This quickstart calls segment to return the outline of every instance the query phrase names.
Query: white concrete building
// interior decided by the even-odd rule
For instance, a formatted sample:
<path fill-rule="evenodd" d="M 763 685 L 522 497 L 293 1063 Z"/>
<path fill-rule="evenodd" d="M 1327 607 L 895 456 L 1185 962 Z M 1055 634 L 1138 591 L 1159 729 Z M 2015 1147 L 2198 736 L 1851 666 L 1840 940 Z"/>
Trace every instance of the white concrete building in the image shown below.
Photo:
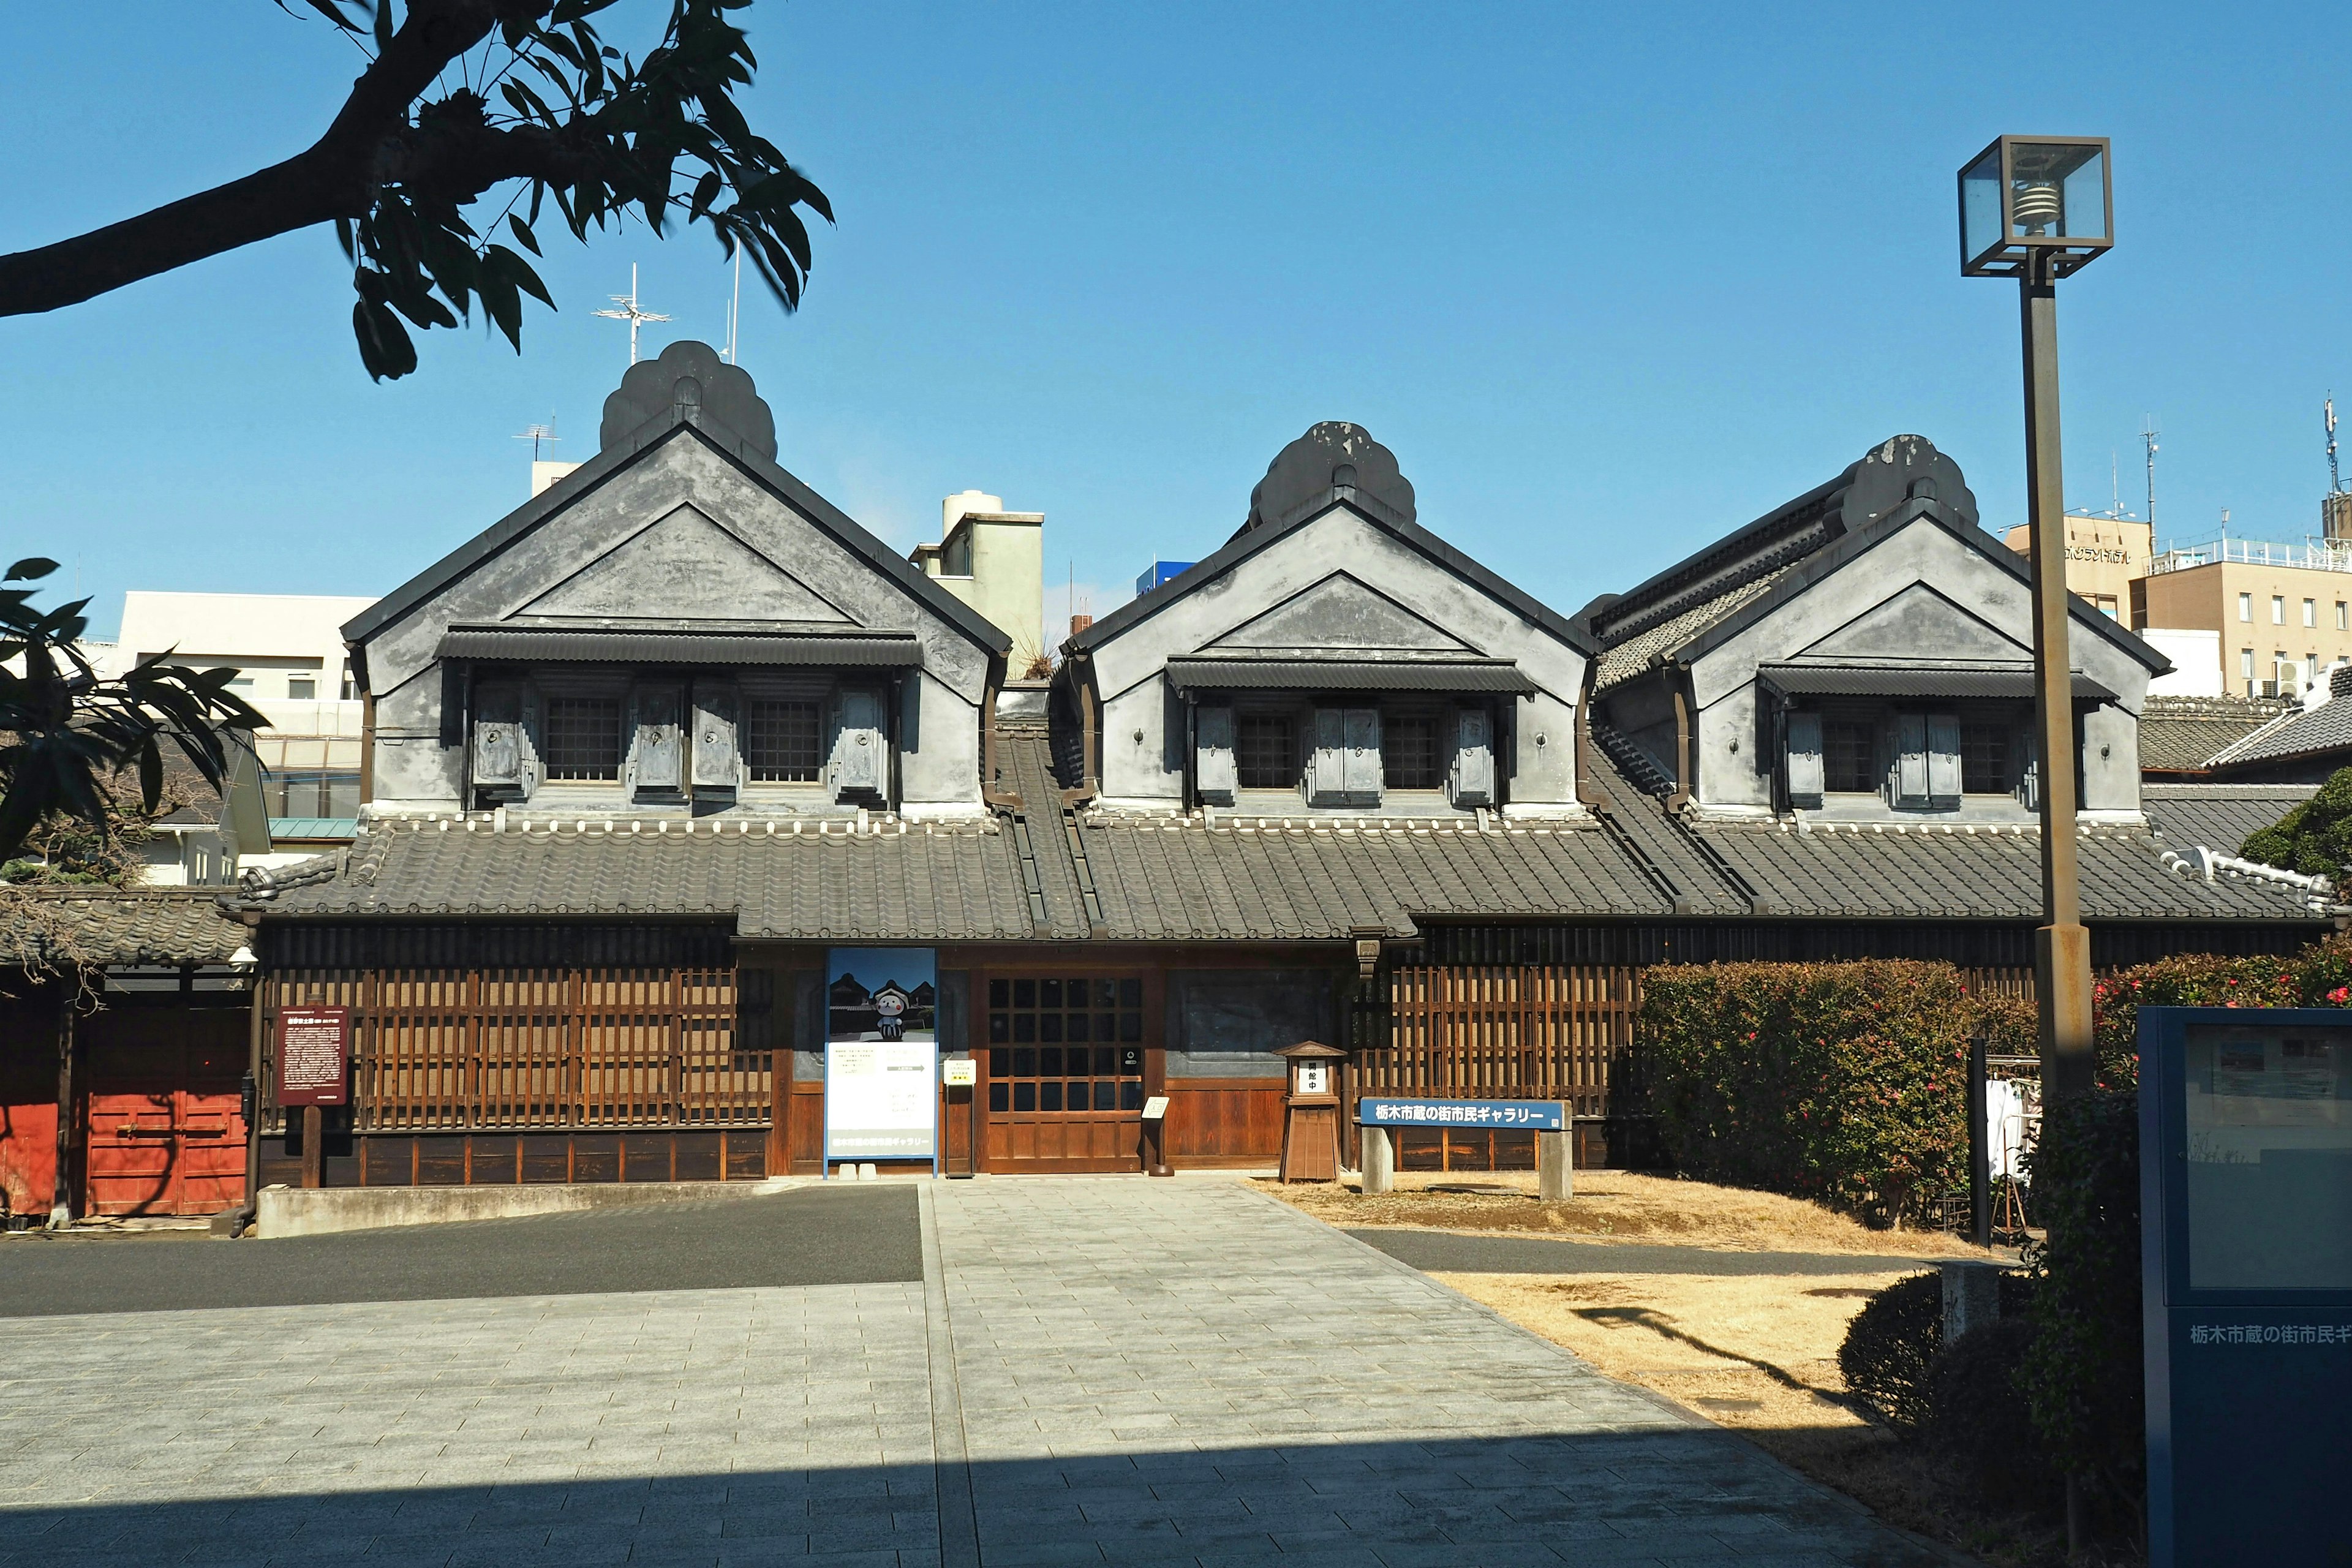
<path fill-rule="evenodd" d="M 366 597 L 134 591 L 126 594 L 121 632 L 113 645 L 91 645 L 102 674 L 119 674 L 156 655 L 201 669 L 230 665 L 239 671 L 231 687 L 268 718 L 268 727 L 256 733 L 254 765 L 231 785 L 227 808 L 210 796 L 161 822 L 149 855 L 151 879 L 158 885 L 227 883 L 242 869 L 299 860 L 352 836 L 359 806 L 364 710 L 348 664 L 341 626 L 375 602 Z M 257 792 L 257 805 L 240 800 L 240 788 Z"/>

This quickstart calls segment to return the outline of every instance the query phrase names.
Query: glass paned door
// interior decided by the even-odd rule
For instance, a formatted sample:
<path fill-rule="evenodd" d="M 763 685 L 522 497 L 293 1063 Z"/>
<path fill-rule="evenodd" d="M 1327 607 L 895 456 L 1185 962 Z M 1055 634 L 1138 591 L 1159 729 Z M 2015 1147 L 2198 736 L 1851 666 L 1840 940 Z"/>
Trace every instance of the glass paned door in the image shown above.
<path fill-rule="evenodd" d="M 987 981 L 985 1069 L 990 1168 L 996 1170 L 1124 1170 L 1137 1168 L 1148 1042 L 1144 979 L 1137 975 L 995 975 Z"/>

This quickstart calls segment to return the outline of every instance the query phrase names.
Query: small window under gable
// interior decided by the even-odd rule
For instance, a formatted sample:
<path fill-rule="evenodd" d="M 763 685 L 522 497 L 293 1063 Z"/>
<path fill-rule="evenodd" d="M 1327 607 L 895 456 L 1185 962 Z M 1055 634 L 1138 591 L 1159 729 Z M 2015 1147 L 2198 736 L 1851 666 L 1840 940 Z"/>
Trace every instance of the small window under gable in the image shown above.
<path fill-rule="evenodd" d="M 752 783 L 816 783 L 823 765 L 823 705 L 815 700 L 755 698 L 744 706 L 743 749 L 750 776 Z"/>
<path fill-rule="evenodd" d="M 1380 751 L 1383 786 L 1388 789 L 1434 790 L 1444 784 L 1447 759 L 1441 753 L 1439 716 L 1433 712 L 1391 715 L 1382 726 Z"/>
<path fill-rule="evenodd" d="M 1299 783 L 1299 765 L 1292 718 L 1286 713 L 1243 713 L 1235 720 L 1235 759 L 1240 789 L 1289 789 Z"/>
<path fill-rule="evenodd" d="M 544 758 L 547 777 L 551 781 L 617 781 L 620 775 L 622 704 L 616 697 L 551 696 L 546 700 Z"/>

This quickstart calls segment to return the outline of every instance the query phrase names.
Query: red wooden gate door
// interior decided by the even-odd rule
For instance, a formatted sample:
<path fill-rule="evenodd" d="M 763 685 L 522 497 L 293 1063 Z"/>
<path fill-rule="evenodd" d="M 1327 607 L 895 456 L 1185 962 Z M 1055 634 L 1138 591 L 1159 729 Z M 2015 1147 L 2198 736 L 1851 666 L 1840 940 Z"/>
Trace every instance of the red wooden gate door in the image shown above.
<path fill-rule="evenodd" d="M 100 1215 L 214 1214 L 243 1200 L 247 1131 L 239 1112 L 240 1079 L 247 1055 L 246 1017 L 241 1009 L 194 1010 L 162 1007 L 110 1009 L 89 1019 L 86 1212 Z"/>

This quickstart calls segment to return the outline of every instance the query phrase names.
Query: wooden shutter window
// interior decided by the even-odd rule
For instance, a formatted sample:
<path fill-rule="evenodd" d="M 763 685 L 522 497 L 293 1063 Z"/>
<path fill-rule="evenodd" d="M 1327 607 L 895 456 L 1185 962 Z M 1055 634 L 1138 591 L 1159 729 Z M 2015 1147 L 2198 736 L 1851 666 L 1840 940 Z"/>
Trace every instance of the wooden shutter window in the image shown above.
<path fill-rule="evenodd" d="M 1313 748 L 1309 762 L 1307 782 L 1308 804 L 1315 805 L 1338 805 L 1346 804 L 1345 759 L 1346 740 L 1344 710 L 1320 707 L 1314 711 Z"/>
<path fill-rule="evenodd" d="M 870 690 L 845 690 L 839 697 L 839 716 L 831 759 L 832 789 L 836 803 L 877 804 L 884 787 L 887 762 L 881 695 Z"/>
<path fill-rule="evenodd" d="M 473 784 L 487 794 L 498 798 L 520 798 L 526 795 L 525 743 L 520 688 L 510 684 L 479 686 L 474 695 L 471 759 Z"/>
<path fill-rule="evenodd" d="M 1344 710 L 1344 749 L 1342 783 L 1347 805 L 1358 806 L 1377 806 L 1381 801 L 1383 773 L 1381 759 L 1381 717 L 1377 709 L 1349 709 Z"/>
<path fill-rule="evenodd" d="M 630 766 L 633 789 L 637 796 L 677 797 L 683 790 L 680 713 L 683 693 L 677 682 L 642 682 L 635 689 L 633 700 L 633 742 Z"/>
<path fill-rule="evenodd" d="M 1896 803 L 1908 805 L 1927 804 L 1930 799 L 1927 747 L 1927 715 L 1916 713 L 1901 713 L 1896 716 L 1898 755 L 1896 775 Z"/>
<path fill-rule="evenodd" d="M 1786 715 L 1785 767 L 1788 795 L 1793 806 L 1811 808 L 1820 807 L 1824 788 L 1822 718 L 1818 713 L 1791 711 Z"/>
<path fill-rule="evenodd" d="M 1461 809 L 1494 805 L 1494 763 L 1490 716 L 1485 709 L 1464 708 L 1454 714 L 1454 743 L 1450 773 L 1451 804 Z"/>
<path fill-rule="evenodd" d="M 691 776 L 695 791 L 732 794 L 740 783 L 741 772 L 738 733 L 738 708 L 736 693 L 730 682 L 698 678 L 694 684 Z"/>
<path fill-rule="evenodd" d="M 1196 789 L 1202 804 L 1232 806 L 1237 784 L 1234 715 L 1230 706 L 1205 706 L 1195 709 L 1194 722 Z"/>
<path fill-rule="evenodd" d="M 1964 792 L 1960 751 L 1960 726 L 1957 714 L 1932 714 L 1926 716 L 1928 795 L 1937 802 L 1957 804 Z"/>

